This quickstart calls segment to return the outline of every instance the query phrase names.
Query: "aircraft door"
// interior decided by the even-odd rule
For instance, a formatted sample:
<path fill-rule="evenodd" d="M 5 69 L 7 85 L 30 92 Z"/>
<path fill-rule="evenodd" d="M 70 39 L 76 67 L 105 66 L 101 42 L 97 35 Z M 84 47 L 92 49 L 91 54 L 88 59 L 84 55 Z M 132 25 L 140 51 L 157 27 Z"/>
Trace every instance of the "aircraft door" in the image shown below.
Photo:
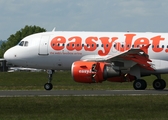
<path fill-rule="evenodd" d="M 39 48 L 39 55 L 49 55 L 48 52 L 48 43 L 50 36 L 42 36 L 40 41 Z"/>

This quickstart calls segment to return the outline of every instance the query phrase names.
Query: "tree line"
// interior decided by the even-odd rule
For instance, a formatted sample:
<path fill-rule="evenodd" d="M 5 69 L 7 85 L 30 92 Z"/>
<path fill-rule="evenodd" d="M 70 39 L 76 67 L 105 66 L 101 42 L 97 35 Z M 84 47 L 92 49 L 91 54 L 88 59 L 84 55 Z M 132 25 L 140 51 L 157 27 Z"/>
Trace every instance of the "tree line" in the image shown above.
<path fill-rule="evenodd" d="M 6 50 L 16 45 L 25 37 L 32 34 L 41 32 L 45 32 L 47 30 L 38 26 L 30 26 L 26 25 L 25 27 L 18 31 L 14 34 L 10 35 L 10 36 L 7 40 L 7 41 L 2 43 L 0 47 L 0 58 L 3 58 L 3 54 L 4 54 Z"/>

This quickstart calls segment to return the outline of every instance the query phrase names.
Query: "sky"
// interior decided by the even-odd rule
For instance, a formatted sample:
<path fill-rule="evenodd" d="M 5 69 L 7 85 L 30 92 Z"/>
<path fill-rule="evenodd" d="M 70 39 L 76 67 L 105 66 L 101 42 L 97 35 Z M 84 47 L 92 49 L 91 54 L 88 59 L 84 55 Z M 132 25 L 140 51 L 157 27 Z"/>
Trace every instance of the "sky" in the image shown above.
<path fill-rule="evenodd" d="M 14 34 L 22 28 L 23 28 L 27 25 L 34 25 L 39 26 L 46 29 L 47 31 L 51 31 L 55 26 L 57 31 L 97 31 L 120 32 L 124 32 L 128 31 L 133 32 L 168 32 L 168 0 L 0 0 L 0 40 L 7 40 L 11 34 Z"/>

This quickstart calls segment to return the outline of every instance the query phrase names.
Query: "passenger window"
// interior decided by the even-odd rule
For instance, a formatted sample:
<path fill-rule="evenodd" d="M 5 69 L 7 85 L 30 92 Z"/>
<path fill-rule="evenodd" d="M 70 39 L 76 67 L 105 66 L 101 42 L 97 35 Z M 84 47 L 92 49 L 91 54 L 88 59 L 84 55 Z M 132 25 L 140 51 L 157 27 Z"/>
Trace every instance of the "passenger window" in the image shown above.
<path fill-rule="evenodd" d="M 23 46 L 24 45 L 24 41 L 21 41 L 19 44 L 19 46 Z"/>

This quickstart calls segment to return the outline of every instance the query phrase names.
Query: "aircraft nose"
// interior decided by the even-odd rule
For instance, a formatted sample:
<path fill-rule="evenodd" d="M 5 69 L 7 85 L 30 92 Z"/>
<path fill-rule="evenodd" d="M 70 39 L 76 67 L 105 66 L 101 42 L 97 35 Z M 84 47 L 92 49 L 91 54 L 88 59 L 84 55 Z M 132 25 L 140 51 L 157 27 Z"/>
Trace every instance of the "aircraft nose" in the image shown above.
<path fill-rule="evenodd" d="M 4 54 L 4 59 L 7 60 L 10 58 L 9 51 L 7 50 Z"/>
<path fill-rule="evenodd" d="M 23 58 L 19 56 L 22 56 L 21 52 L 22 54 L 22 51 L 20 50 L 21 49 L 16 46 L 13 47 L 7 50 L 4 54 L 4 59 L 9 63 L 15 65 L 21 66 L 26 62 L 23 62 Z"/>
<path fill-rule="evenodd" d="M 4 59 L 8 61 L 9 61 L 15 56 L 12 55 L 13 51 L 12 53 L 11 49 L 8 49 L 4 54 Z"/>

